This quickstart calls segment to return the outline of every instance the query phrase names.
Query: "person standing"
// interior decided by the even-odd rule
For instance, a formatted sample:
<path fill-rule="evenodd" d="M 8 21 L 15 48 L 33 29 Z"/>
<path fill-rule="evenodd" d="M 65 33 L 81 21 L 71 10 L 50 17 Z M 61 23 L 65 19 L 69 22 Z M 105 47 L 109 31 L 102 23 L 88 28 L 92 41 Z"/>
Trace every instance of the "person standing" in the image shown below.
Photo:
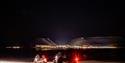
<path fill-rule="evenodd" d="M 57 63 L 62 63 L 62 61 L 63 63 L 62 58 L 63 60 L 61 52 L 58 52 L 55 56 L 54 61 L 52 62 Z"/>
<path fill-rule="evenodd" d="M 47 59 L 46 59 L 45 55 L 42 55 L 41 59 L 41 63 L 47 63 Z"/>
<path fill-rule="evenodd" d="M 40 59 L 40 55 L 38 54 L 37 54 L 34 59 L 33 63 L 39 63 Z"/>

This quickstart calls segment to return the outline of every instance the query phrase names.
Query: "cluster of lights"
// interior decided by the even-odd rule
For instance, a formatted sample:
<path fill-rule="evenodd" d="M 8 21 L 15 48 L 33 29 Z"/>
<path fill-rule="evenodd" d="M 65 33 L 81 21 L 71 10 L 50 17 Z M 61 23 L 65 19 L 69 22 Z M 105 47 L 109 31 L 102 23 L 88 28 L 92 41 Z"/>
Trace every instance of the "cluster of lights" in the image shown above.
<path fill-rule="evenodd" d="M 9 46 L 5 48 L 16 49 L 20 49 L 22 47 L 18 46 Z"/>
<path fill-rule="evenodd" d="M 104 48 L 102 49 L 107 48 L 111 48 L 109 49 L 118 48 L 114 46 L 77 46 L 73 45 L 75 46 L 67 45 L 55 45 L 57 46 L 53 45 L 36 45 L 36 49 L 37 47 L 42 48 L 48 48 L 46 49 L 53 48 L 66 48 L 64 49 L 69 48 L 82 49 L 90 49 L 95 48 L 99 49 Z"/>

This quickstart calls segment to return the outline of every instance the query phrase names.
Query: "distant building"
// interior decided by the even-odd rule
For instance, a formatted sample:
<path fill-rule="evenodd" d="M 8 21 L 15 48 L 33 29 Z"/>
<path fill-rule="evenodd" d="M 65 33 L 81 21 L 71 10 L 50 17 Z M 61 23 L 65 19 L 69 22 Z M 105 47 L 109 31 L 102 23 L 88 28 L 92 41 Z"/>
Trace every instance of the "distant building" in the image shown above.
<path fill-rule="evenodd" d="M 103 36 L 105 37 L 87 37 L 86 39 L 83 37 L 79 37 L 71 40 L 67 43 L 63 44 L 64 45 L 77 45 L 81 46 L 86 45 L 101 46 L 115 45 L 117 45 L 118 39 L 119 38 L 121 37 L 107 36 Z M 34 43 L 34 44 L 38 44 L 41 45 L 39 44 L 44 45 L 60 45 L 62 44 L 57 44 L 57 43 L 53 41 L 48 38 L 39 38 L 35 40 Z"/>
<path fill-rule="evenodd" d="M 48 45 L 56 45 L 56 43 L 55 43 L 51 40 L 48 38 L 39 38 L 35 40 L 34 43 L 35 44 Z"/>
<path fill-rule="evenodd" d="M 118 37 L 119 38 L 121 37 L 109 36 L 105 36 L 103 37 L 89 37 L 85 39 L 87 40 L 89 44 L 96 46 L 117 46 Z"/>
<path fill-rule="evenodd" d="M 78 37 L 80 38 L 76 38 L 70 41 L 70 45 L 76 45 L 80 46 L 84 45 L 88 45 L 87 41 L 83 38 L 85 37 Z"/>

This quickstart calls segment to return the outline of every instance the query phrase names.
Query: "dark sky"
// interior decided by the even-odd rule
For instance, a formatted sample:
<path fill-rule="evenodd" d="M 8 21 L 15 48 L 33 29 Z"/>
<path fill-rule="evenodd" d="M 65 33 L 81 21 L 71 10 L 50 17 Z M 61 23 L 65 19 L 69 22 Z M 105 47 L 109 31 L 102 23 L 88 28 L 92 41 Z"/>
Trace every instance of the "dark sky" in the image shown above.
<path fill-rule="evenodd" d="M 116 0 L 118 1 L 112 0 L 82 0 L 80 1 L 76 0 L 64 1 L 66 0 L 59 1 L 61 0 L 53 1 L 55 0 L 46 1 L 38 0 L 40 1 L 32 0 L 20 0 L 12 1 L 10 0 L 3 5 L 1 9 L 2 9 L 1 20 L 0 27 L 1 25 L 1 30 L 0 35 L 1 33 L 1 39 L 6 40 L 16 40 L 27 41 L 32 40 L 38 37 L 49 37 L 56 41 L 64 40 L 62 41 L 68 40 L 74 37 L 85 36 L 102 36 L 106 35 L 115 36 L 121 36 L 125 33 L 123 25 L 125 24 L 121 23 L 124 21 L 123 16 L 124 18 L 123 11 L 124 5 L 123 0 Z"/>

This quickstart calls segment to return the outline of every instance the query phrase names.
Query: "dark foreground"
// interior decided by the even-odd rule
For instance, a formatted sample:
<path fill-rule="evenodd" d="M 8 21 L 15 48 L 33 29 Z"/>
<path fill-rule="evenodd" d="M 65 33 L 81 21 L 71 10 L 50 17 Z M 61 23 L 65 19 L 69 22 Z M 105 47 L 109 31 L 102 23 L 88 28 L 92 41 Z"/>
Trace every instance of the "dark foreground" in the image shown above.
<path fill-rule="evenodd" d="M 0 63 L 31 63 L 29 62 L 33 63 L 32 62 L 36 54 L 38 54 L 43 55 L 43 54 L 47 56 L 48 60 L 51 62 L 53 59 L 54 55 L 58 52 L 62 52 L 62 53 L 67 55 L 69 61 L 70 59 L 72 62 L 75 53 L 79 54 L 80 62 L 81 63 L 120 63 L 124 62 L 125 55 L 124 54 L 125 52 L 122 50 L 125 50 L 121 48 L 119 49 L 88 49 L 84 50 L 80 49 L 78 50 L 74 49 L 62 50 L 57 50 L 41 51 L 37 51 L 34 49 L 30 49 L 26 48 L 28 49 L 24 48 L 26 49 L 1 49 L 0 56 Z"/>
<path fill-rule="evenodd" d="M 78 63 L 125 63 L 123 62 L 111 62 L 99 61 L 92 60 L 88 61 L 82 61 Z M 34 62 L 29 62 L 17 61 L 0 61 L 0 63 L 32 63 Z M 52 62 L 47 62 L 50 63 L 54 63 Z"/>

